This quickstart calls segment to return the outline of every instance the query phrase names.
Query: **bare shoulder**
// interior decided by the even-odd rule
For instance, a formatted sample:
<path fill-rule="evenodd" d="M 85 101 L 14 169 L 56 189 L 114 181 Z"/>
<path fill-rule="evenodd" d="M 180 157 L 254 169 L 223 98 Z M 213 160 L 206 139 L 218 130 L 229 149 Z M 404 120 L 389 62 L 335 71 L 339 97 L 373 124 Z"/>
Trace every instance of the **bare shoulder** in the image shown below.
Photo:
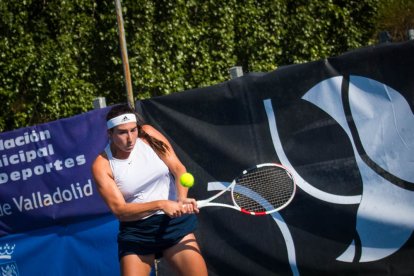
<path fill-rule="evenodd" d="M 95 173 L 95 171 L 102 170 L 108 167 L 109 165 L 109 161 L 107 156 L 105 152 L 103 152 L 99 154 L 93 162 L 92 165 L 92 172 Z"/>

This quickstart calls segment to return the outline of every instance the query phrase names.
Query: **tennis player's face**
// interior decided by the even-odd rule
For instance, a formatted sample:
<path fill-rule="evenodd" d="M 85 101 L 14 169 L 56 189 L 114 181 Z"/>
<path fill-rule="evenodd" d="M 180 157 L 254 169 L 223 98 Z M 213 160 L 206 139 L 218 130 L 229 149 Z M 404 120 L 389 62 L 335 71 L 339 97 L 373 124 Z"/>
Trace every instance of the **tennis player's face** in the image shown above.
<path fill-rule="evenodd" d="M 127 152 L 131 152 L 134 147 L 135 144 L 138 136 L 138 132 L 137 125 L 135 122 L 129 122 L 131 123 L 122 124 L 115 127 L 110 135 L 112 142 L 120 151 Z"/>

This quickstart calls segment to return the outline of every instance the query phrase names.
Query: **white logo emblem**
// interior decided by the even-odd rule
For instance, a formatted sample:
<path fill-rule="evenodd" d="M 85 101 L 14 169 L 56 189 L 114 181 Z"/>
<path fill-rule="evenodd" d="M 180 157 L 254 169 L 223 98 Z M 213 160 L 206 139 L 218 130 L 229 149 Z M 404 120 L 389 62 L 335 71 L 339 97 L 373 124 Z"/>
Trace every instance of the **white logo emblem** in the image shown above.
<path fill-rule="evenodd" d="M 4 244 L 6 245 L 0 246 L 0 259 L 11 259 L 12 255 L 14 251 L 15 245 L 9 245 L 8 243 Z"/>
<path fill-rule="evenodd" d="M 11 260 L 12 256 L 13 252 L 14 254 L 15 245 L 10 245 L 6 243 L 5 245 L 1 246 L 0 246 L 0 270 L 1 276 L 18 276 L 19 274 L 18 270 L 17 265 L 14 261 L 3 263 L 1 261 L 4 260 Z"/>
<path fill-rule="evenodd" d="M 353 151 L 362 177 L 363 189 L 363 194 L 355 196 L 344 196 L 327 193 L 316 188 L 301 177 L 292 166 L 283 149 L 278 133 L 276 122 L 276 116 L 270 100 L 265 100 L 264 103 L 268 118 L 273 142 L 278 156 L 283 164 L 291 169 L 299 187 L 309 194 L 321 200 L 338 204 L 359 204 L 356 227 L 360 248 L 356 248 L 357 243 L 353 241 L 348 248 L 337 260 L 345 262 L 366 262 L 379 260 L 388 256 L 399 250 L 410 237 L 414 228 L 414 198 L 413 185 L 407 190 L 392 182 L 390 178 L 398 179 L 409 185 L 414 183 L 414 169 L 412 159 L 414 155 L 414 117 L 406 100 L 395 90 L 371 79 L 351 75 L 349 82 L 349 105 L 360 143 L 373 164 L 392 177 L 384 177 L 371 168 L 360 155 L 344 112 L 341 91 L 343 77 L 335 77 L 321 82 L 308 91 L 303 98 L 326 112 L 343 128 L 352 144 Z"/>

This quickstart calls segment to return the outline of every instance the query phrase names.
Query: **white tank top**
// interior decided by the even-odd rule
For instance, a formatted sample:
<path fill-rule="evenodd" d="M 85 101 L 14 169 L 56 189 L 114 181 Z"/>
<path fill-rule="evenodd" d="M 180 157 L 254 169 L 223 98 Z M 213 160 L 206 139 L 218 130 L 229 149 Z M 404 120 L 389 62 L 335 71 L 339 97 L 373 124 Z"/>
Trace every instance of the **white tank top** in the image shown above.
<path fill-rule="evenodd" d="M 174 178 L 165 164 L 158 156 L 153 149 L 139 138 L 138 138 L 133 150 L 127 159 L 117 159 L 113 157 L 109 144 L 106 146 L 105 151 L 108 157 L 114 178 L 116 183 L 127 203 L 136 202 L 140 203 L 158 200 L 176 200 L 176 190 Z M 163 213 L 162 210 L 156 213 Z"/>

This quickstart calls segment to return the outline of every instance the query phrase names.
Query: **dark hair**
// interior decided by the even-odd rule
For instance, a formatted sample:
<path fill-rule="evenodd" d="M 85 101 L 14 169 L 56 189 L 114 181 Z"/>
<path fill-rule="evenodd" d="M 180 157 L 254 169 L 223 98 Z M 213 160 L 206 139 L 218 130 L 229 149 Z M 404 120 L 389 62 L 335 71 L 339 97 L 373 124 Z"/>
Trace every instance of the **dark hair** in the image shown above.
<path fill-rule="evenodd" d="M 120 115 L 124 114 L 131 113 L 135 115 L 137 119 L 138 137 L 145 139 L 147 141 L 154 151 L 156 151 L 158 154 L 165 155 L 166 153 L 169 149 L 168 145 L 161 141 L 153 137 L 148 134 L 142 129 L 142 125 L 144 124 L 144 121 L 142 117 L 137 113 L 128 105 L 124 104 L 113 106 L 107 114 L 106 119 L 107 121 Z M 108 130 L 112 132 L 112 129 Z"/>

